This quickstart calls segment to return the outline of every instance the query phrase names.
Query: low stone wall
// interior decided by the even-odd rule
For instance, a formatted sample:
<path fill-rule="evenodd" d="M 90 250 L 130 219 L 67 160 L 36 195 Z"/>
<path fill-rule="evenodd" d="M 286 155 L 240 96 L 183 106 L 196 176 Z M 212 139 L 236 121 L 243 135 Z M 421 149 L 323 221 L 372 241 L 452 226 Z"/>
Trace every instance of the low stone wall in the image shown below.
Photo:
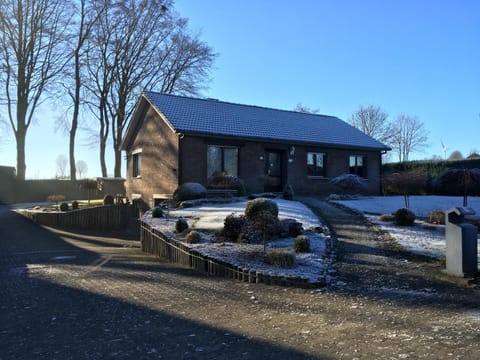
<path fill-rule="evenodd" d="M 141 226 L 140 238 L 142 251 L 168 260 L 171 262 L 193 269 L 201 273 L 251 283 L 261 283 L 271 285 L 290 286 L 306 288 L 315 288 L 326 285 L 320 282 L 314 283 L 310 282 L 306 279 L 297 277 L 278 276 L 255 271 L 230 264 L 214 258 L 201 254 L 157 229 L 142 221 Z"/>
<path fill-rule="evenodd" d="M 35 210 L 20 210 L 19 213 L 36 223 L 57 228 L 81 230 L 108 231 L 125 229 L 128 226 L 130 219 L 138 214 L 138 210 L 132 205 L 106 205 L 83 209 L 73 210 L 65 212 L 47 212 Z"/>

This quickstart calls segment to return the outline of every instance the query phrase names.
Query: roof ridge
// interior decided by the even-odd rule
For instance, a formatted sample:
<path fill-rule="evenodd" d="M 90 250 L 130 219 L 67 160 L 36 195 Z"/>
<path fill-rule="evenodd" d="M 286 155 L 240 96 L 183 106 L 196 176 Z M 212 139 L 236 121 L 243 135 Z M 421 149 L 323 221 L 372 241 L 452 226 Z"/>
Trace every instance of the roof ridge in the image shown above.
<path fill-rule="evenodd" d="M 213 98 L 201 98 L 183 95 L 169 94 L 160 92 L 145 90 L 144 89 L 143 93 L 149 93 L 157 95 L 188 99 L 192 100 L 208 102 L 213 103 L 219 103 L 237 106 L 275 111 L 283 112 L 294 113 L 302 115 L 309 115 L 313 116 L 333 118 L 342 120 L 336 116 L 331 115 L 311 113 L 307 112 L 303 112 L 292 110 L 281 109 L 270 107 L 255 105 L 251 105 L 220 100 Z"/>

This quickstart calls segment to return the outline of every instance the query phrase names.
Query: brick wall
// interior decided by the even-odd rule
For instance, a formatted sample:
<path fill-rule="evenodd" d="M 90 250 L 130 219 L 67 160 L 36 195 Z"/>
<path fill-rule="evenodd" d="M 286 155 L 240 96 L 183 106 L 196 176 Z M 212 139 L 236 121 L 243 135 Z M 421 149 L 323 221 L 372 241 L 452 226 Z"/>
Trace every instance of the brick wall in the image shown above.
<path fill-rule="evenodd" d="M 140 197 L 146 204 L 153 205 L 152 197 L 156 194 L 172 194 L 174 190 L 178 187 L 178 158 L 177 160 L 179 135 L 175 134 L 172 130 L 151 107 L 147 111 L 142 126 L 139 130 L 135 139 L 127 155 L 127 173 L 126 190 L 128 198 Z M 133 177 L 133 165 L 132 156 L 135 151 L 140 151 L 141 155 L 140 177 Z"/>

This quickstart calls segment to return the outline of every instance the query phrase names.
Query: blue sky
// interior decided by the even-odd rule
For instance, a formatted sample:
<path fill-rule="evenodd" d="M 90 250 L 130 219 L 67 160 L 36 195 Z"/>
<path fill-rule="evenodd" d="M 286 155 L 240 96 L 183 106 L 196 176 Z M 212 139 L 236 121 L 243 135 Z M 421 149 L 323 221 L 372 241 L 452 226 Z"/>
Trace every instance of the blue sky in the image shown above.
<path fill-rule="evenodd" d="M 201 32 L 201 39 L 210 45 L 219 55 L 211 75 L 212 81 L 202 95 L 226 101 L 291 110 L 299 103 L 329 115 L 334 115 L 346 120 L 362 105 L 379 105 L 394 119 L 401 113 L 417 117 L 429 132 L 429 147 L 425 152 L 412 155 L 416 159 L 430 158 L 434 155 L 443 156 L 441 141 L 448 147 L 448 153 L 458 149 L 465 157 L 473 149 L 480 151 L 480 35 L 480 1 L 473 0 L 455 1 L 437 0 L 433 1 L 345 0 L 300 0 L 295 2 L 263 0 L 226 1 L 222 0 L 176 0 L 176 9 L 183 16 L 188 18 L 191 30 Z M 53 131 L 54 119 L 42 119 L 41 125 L 31 127 L 27 141 L 27 177 L 52 177 L 55 173 L 55 160 L 58 154 L 68 154 L 68 143 L 65 135 Z M 84 145 L 86 134 L 80 134 L 77 158 L 89 162 L 88 176 L 99 175 L 97 149 L 90 150 Z M 10 135 L 11 141 L 0 143 L 0 164 L 15 166 L 15 143 Z M 108 169 L 113 173 L 113 162 Z"/>

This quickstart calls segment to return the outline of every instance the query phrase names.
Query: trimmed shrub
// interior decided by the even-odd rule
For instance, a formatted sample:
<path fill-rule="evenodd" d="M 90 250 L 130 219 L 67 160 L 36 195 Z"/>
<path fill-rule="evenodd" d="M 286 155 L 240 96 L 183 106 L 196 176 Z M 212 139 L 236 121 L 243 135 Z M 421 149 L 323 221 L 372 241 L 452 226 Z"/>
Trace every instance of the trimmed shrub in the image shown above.
<path fill-rule="evenodd" d="M 444 225 L 445 223 L 445 212 L 442 210 L 439 209 L 429 212 L 428 217 L 428 222 L 432 224 L 439 224 Z"/>
<path fill-rule="evenodd" d="M 279 231 L 278 223 L 278 219 L 272 214 L 268 211 L 262 211 L 257 213 L 256 217 L 250 221 L 257 230 L 260 235 L 261 239 L 269 239 L 275 236 Z"/>
<path fill-rule="evenodd" d="M 258 213 L 265 211 L 270 213 L 276 218 L 278 218 L 278 205 L 273 201 L 269 199 L 265 198 L 257 198 L 247 202 L 245 210 L 245 215 L 249 220 L 253 220 L 257 217 Z"/>
<path fill-rule="evenodd" d="M 75 201 L 72 202 L 72 209 L 75 210 L 79 209 L 79 202 L 75 200 Z"/>
<path fill-rule="evenodd" d="M 196 231 L 190 231 L 185 237 L 184 241 L 187 243 L 192 244 L 200 243 L 202 239 L 202 237 L 200 233 Z"/>
<path fill-rule="evenodd" d="M 173 200 L 178 203 L 183 201 L 204 198 L 207 196 L 207 189 L 202 185 L 198 183 L 184 183 L 175 190 L 173 194 Z"/>
<path fill-rule="evenodd" d="M 295 252 L 307 253 L 310 252 L 310 241 L 307 236 L 303 235 L 298 235 L 295 239 L 294 241 L 293 248 Z"/>
<path fill-rule="evenodd" d="M 182 218 L 179 218 L 176 222 L 175 229 L 177 233 L 181 233 L 189 228 L 189 226 L 186 220 Z"/>
<path fill-rule="evenodd" d="M 104 196 L 103 203 L 105 205 L 114 205 L 114 197 L 112 195 L 108 194 Z"/>
<path fill-rule="evenodd" d="M 66 212 L 64 211 L 68 211 L 69 210 L 69 206 L 68 203 L 64 202 L 63 201 L 60 205 L 60 210 Z"/>
<path fill-rule="evenodd" d="M 236 215 L 232 213 L 225 218 L 224 223 L 223 236 L 228 240 L 235 241 L 239 240 L 241 234 L 246 223 L 246 219 L 244 215 Z"/>
<path fill-rule="evenodd" d="M 284 268 L 288 268 L 293 267 L 293 266 L 295 262 L 295 254 L 290 252 L 277 250 L 272 250 L 267 253 L 264 258 L 264 262 L 270 265 Z"/>
<path fill-rule="evenodd" d="M 278 221 L 278 233 L 280 237 L 295 237 L 303 233 L 303 224 L 298 222 L 294 219 L 283 219 Z"/>
<path fill-rule="evenodd" d="M 283 198 L 286 200 L 294 200 L 294 192 L 293 187 L 289 184 L 287 184 L 284 189 L 283 192 Z"/>
<path fill-rule="evenodd" d="M 413 225 L 415 220 L 415 216 L 413 212 L 405 208 L 400 208 L 402 209 L 397 210 L 394 215 L 396 225 L 405 226 L 411 226 Z"/>
<path fill-rule="evenodd" d="M 155 207 L 152 211 L 152 217 L 155 218 L 159 218 L 163 217 L 163 210 L 159 207 Z"/>

